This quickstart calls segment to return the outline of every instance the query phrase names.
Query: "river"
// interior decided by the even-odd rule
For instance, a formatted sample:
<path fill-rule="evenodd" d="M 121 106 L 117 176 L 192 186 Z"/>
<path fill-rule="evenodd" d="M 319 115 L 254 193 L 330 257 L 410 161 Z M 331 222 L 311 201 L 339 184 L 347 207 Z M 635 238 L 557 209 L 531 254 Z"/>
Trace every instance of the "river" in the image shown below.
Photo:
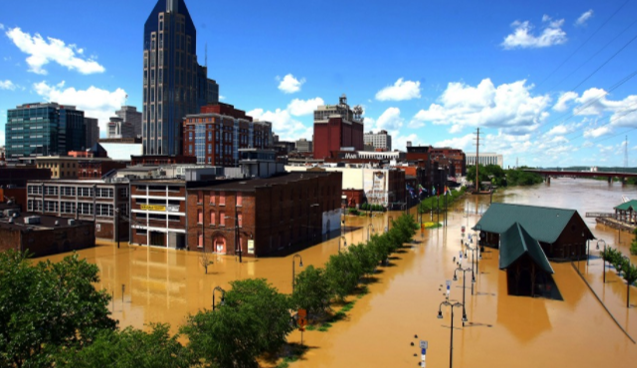
<path fill-rule="evenodd" d="M 417 233 L 415 243 L 392 259 L 391 266 L 382 268 L 375 282 L 368 285 L 370 293 L 358 299 L 345 320 L 334 323 L 327 332 L 311 331 L 304 332 L 304 343 L 310 348 L 299 362 L 291 363 L 290 367 L 387 367 L 416 366 L 420 361 L 419 340 L 428 340 L 427 367 L 449 366 L 450 330 L 450 309 L 443 309 L 444 319 L 437 319 L 439 305 L 444 299 L 445 281 L 452 279 L 455 266 L 453 259 L 461 248 L 461 226 L 472 227 L 489 206 L 490 196 L 465 196 L 448 211 L 448 226 Z M 480 262 L 473 296 L 470 289 L 470 274 L 467 275 L 466 306 L 468 321 L 463 328 L 461 321 L 462 311 L 455 308 L 453 362 L 455 367 L 571 367 L 627 366 L 637 361 L 637 346 L 627 338 L 569 263 L 553 263 L 555 281 L 564 300 L 507 296 L 505 272 L 497 269 L 498 251 L 488 249 Z M 283 293 L 291 293 L 292 271 L 292 256 L 277 258 L 244 259 L 242 264 L 234 257 L 213 257 L 214 262 L 206 275 L 196 253 L 125 245 L 118 249 L 113 243 L 100 243 L 96 248 L 79 251 L 80 256 L 99 266 L 101 280 L 96 286 L 107 290 L 115 296 L 110 307 L 114 318 L 120 320 L 120 326 L 142 327 L 151 322 L 171 323 L 173 333 L 184 323 L 188 314 L 212 306 L 212 288 L 218 286 L 227 289 L 231 280 L 263 276 Z M 622 201 L 622 196 L 637 198 L 637 187 L 583 179 L 555 179 L 549 184 L 503 190 L 493 196 L 492 201 L 577 209 L 582 217 L 588 212 L 609 212 Z M 602 283 L 602 263 L 593 242 L 589 266 L 583 260 L 577 266 L 617 321 L 633 338 L 637 340 L 637 290 L 631 290 L 632 308 L 626 309 L 626 285 L 611 271 L 607 273 L 607 284 Z M 388 217 L 398 212 L 370 218 L 347 216 L 345 234 L 347 244 L 365 241 L 368 232 L 379 231 L 386 226 Z M 304 265 L 322 266 L 331 255 L 338 252 L 339 241 L 337 237 L 300 252 Z M 627 254 L 632 235 L 596 225 L 595 219 L 585 219 L 595 236 Z M 451 284 L 451 299 L 462 300 L 462 281 Z M 297 330 L 288 337 L 291 342 L 301 341 Z M 63 255 L 47 257 L 55 262 Z"/>

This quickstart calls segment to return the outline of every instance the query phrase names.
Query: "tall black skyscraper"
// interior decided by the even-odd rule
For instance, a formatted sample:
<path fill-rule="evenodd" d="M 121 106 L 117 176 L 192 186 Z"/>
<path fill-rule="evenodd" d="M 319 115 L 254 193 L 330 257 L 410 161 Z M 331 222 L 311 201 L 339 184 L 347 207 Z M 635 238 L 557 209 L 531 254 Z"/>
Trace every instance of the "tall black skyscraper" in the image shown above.
<path fill-rule="evenodd" d="M 181 153 L 182 133 L 181 125 L 183 117 L 188 114 L 198 113 L 201 106 L 218 102 L 219 88 L 216 82 L 207 78 L 207 68 L 198 64 L 196 49 L 196 30 L 184 0 L 159 0 L 145 23 L 144 34 L 143 118 L 142 123 L 143 151 L 145 155 L 177 155 Z"/>

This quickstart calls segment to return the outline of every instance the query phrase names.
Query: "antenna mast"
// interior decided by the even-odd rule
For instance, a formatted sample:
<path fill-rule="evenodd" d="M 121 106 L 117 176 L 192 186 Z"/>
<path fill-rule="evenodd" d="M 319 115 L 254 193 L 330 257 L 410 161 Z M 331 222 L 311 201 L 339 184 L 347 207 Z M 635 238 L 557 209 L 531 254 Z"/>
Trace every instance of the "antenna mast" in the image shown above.
<path fill-rule="evenodd" d="M 625 150 L 624 165 L 625 171 L 627 171 L 628 161 L 628 145 L 627 134 L 625 137 Z"/>
<path fill-rule="evenodd" d="M 477 129 L 476 152 L 476 163 L 475 161 L 476 169 L 475 192 L 479 194 L 479 155 L 480 135 L 480 131 L 478 127 Z"/>

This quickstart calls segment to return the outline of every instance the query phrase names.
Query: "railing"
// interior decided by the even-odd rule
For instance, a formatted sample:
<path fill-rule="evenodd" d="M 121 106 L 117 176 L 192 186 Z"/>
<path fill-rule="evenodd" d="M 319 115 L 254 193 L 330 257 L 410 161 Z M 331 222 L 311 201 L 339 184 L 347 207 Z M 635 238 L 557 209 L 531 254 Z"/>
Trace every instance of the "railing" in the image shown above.
<path fill-rule="evenodd" d="M 587 212 L 585 215 L 585 217 L 590 218 L 600 218 L 598 217 L 605 218 L 615 218 L 615 213 L 611 213 L 595 212 Z"/>

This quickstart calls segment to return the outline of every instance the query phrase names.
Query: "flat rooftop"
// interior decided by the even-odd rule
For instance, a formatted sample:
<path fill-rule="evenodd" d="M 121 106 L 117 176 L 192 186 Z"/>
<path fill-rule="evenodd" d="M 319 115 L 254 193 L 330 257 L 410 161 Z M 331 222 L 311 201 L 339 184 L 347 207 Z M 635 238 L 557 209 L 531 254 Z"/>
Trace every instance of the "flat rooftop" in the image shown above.
<path fill-rule="evenodd" d="M 85 225 L 89 223 L 88 221 L 74 220 L 76 225 L 69 225 L 69 218 L 65 218 L 54 216 L 44 215 L 33 213 L 22 213 L 18 215 L 10 217 L 0 217 L 0 229 L 22 230 L 36 231 L 50 230 L 54 228 L 72 228 L 81 225 Z M 29 224 L 25 223 L 25 218 L 30 216 L 40 217 L 40 224 Z M 13 223 L 9 223 L 10 219 L 13 219 Z"/>
<path fill-rule="evenodd" d="M 289 183 L 313 179 L 331 174 L 333 172 L 293 172 L 266 178 L 221 180 L 214 184 L 196 188 L 201 189 L 236 191 L 241 191 L 245 192 L 252 191 L 259 187 L 264 187 L 278 185 L 284 185 Z"/>

